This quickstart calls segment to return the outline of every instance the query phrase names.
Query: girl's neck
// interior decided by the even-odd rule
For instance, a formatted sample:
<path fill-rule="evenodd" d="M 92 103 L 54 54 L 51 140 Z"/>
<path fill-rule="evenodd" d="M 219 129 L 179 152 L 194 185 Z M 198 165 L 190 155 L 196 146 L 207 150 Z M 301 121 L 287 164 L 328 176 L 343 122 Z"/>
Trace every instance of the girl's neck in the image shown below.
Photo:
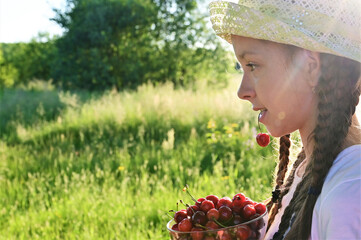
<path fill-rule="evenodd" d="M 301 131 L 300 129 L 300 134 L 305 154 L 305 160 L 302 162 L 307 162 L 310 157 L 312 154 L 314 146 L 314 142 L 313 137 L 311 137 L 312 132 L 311 130 L 305 131 Z M 311 129 L 310 127 L 309 129 Z"/>

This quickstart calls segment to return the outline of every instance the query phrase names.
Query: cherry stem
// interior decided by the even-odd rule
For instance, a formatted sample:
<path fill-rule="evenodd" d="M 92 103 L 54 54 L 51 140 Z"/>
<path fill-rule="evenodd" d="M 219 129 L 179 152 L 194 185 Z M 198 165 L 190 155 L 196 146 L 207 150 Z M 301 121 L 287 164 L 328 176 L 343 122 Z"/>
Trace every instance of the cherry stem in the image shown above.
<path fill-rule="evenodd" d="M 164 214 L 168 216 L 172 219 L 175 217 L 172 216 L 167 212 Z"/>
<path fill-rule="evenodd" d="M 189 191 L 189 185 L 188 187 L 187 183 L 183 189 L 183 191 L 187 191 L 185 192 L 190 196 L 193 201 L 200 204 L 200 202 L 199 202 L 193 197 Z"/>
<path fill-rule="evenodd" d="M 224 227 L 222 228 L 228 227 L 224 225 L 217 220 L 213 217 L 212 220 L 222 227 Z"/>
<path fill-rule="evenodd" d="M 207 230 L 207 228 L 206 227 L 202 225 L 197 223 L 197 224 L 194 225 L 197 227 L 199 227 L 204 229 Z"/>
<path fill-rule="evenodd" d="M 186 207 L 190 206 L 189 205 L 184 203 L 182 200 L 179 200 L 180 204 L 181 203 Z"/>
<path fill-rule="evenodd" d="M 192 210 L 192 211 L 194 215 L 195 211 L 192 207 L 193 206 L 191 206 L 188 204 L 185 205 Z"/>
<path fill-rule="evenodd" d="M 258 127 L 260 131 L 261 133 L 262 131 L 260 125 L 260 124 L 259 120 L 262 112 L 260 112 L 258 116 Z"/>

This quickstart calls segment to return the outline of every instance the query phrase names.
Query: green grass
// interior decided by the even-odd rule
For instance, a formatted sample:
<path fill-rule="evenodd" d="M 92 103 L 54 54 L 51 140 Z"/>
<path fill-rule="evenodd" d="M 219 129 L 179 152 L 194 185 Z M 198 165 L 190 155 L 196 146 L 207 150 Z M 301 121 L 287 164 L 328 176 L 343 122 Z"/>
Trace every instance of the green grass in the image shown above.
<path fill-rule="evenodd" d="M 201 88 L 195 91 L 179 89 L 175 90 L 170 84 L 156 87 L 145 85 L 133 92 L 118 92 L 111 91 L 101 94 L 92 94 L 84 92 L 69 93 L 52 90 L 43 91 L 5 90 L 0 96 L 0 239 L 169 239 L 165 225 L 169 219 L 165 212 L 176 207 L 176 202 L 180 199 L 191 202 L 190 198 L 182 191 L 184 184 L 189 184 L 192 193 L 198 197 L 214 194 L 221 196 L 230 196 L 241 191 L 256 201 L 264 200 L 270 196 L 273 171 L 277 155 L 275 138 L 271 147 L 261 148 L 255 145 L 256 113 L 250 111 L 250 105 L 239 101 L 236 96 L 237 82 L 233 81 L 228 88 L 219 90 Z"/>

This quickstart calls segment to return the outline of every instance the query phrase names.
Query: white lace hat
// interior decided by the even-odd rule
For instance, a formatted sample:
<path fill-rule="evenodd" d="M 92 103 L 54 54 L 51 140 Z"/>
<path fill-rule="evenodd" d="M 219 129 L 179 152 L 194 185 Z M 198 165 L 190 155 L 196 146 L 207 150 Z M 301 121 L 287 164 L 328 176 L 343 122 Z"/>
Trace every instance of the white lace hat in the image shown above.
<path fill-rule="evenodd" d="M 238 3 L 227 1 L 219 1 L 211 2 L 209 6 L 210 10 L 211 21 L 216 34 L 231 43 L 231 34 L 237 35 L 287 44 L 293 45 L 313 51 L 328 53 L 349 58 L 361 62 L 361 0 L 239 0 Z"/>

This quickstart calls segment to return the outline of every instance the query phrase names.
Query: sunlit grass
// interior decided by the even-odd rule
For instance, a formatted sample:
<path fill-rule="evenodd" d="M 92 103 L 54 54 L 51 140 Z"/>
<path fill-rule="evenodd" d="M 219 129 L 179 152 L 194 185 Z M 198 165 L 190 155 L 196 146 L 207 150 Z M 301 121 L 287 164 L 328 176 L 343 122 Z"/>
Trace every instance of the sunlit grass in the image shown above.
<path fill-rule="evenodd" d="M 10 91 L 2 95 L 0 115 L 3 119 L 1 123 L 0 158 L 0 239 L 169 239 L 165 226 L 169 218 L 165 213 L 176 208 L 176 203 L 180 198 L 190 203 L 191 199 L 181 190 L 186 183 L 190 186 L 193 194 L 199 196 L 214 194 L 221 196 L 231 196 L 240 190 L 255 200 L 260 201 L 270 196 L 272 175 L 277 153 L 273 148 L 277 145 L 275 139 L 271 147 L 261 148 L 254 144 L 257 114 L 249 110 L 251 105 L 236 99 L 237 83 L 235 79 L 228 88 L 219 90 L 203 88 L 195 90 L 173 89 L 171 84 L 155 87 L 146 84 L 133 92 L 119 92 L 112 91 L 102 94 L 92 94 L 81 92 L 67 93 L 50 90 L 46 92 Z M 20 105 L 16 105 L 15 96 L 21 99 Z"/>

